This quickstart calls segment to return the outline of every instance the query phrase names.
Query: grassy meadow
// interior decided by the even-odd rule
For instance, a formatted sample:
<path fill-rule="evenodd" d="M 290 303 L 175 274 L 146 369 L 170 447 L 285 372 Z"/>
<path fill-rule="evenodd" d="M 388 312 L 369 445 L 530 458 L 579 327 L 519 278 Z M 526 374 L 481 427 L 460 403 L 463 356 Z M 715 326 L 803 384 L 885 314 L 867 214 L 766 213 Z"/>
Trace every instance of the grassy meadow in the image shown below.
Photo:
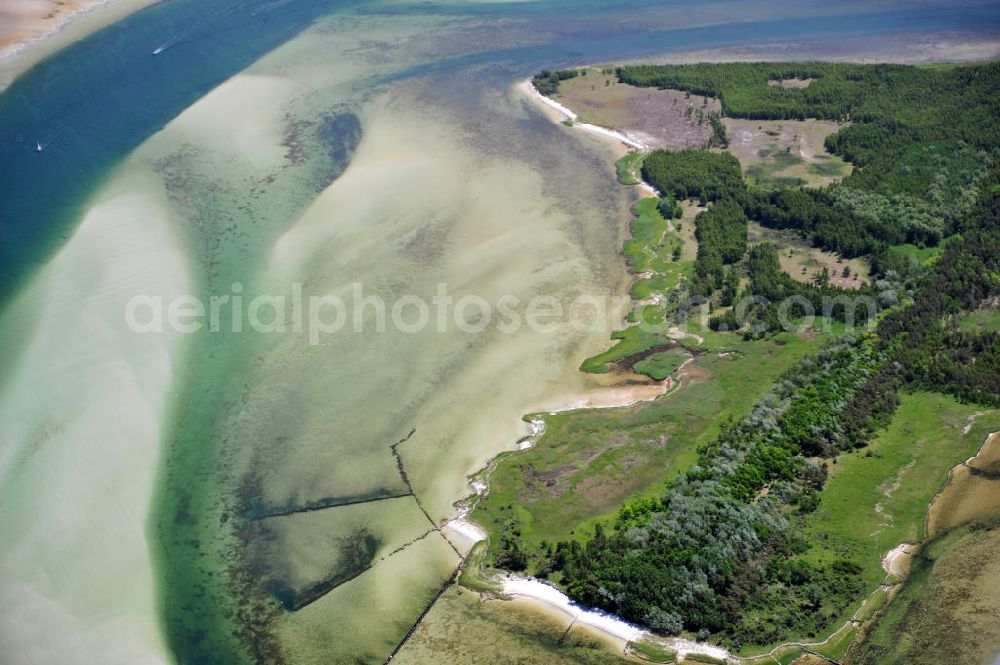
<path fill-rule="evenodd" d="M 485 527 L 495 541 L 506 532 L 519 531 L 522 543 L 530 550 L 540 547 L 542 542 L 589 535 L 595 522 L 612 518 L 627 499 L 661 493 L 664 481 L 695 462 L 697 447 L 717 436 L 720 424 L 728 417 L 738 417 L 769 390 L 773 381 L 797 360 L 817 350 L 827 338 L 827 334 L 780 334 L 769 340 L 746 342 L 732 335 L 713 333 L 704 341 L 708 348 L 680 372 L 678 387 L 657 400 L 623 408 L 583 410 L 544 415 L 546 430 L 532 448 L 500 455 L 490 479 L 490 491 L 479 503 L 470 517 Z"/>
<path fill-rule="evenodd" d="M 699 210 L 696 206 L 685 205 L 683 219 L 667 221 L 657 208 L 657 198 L 650 197 L 638 201 L 633 207 L 634 217 L 630 223 L 630 238 L 625 242 L 623 250 L 631 273 L 638 277 L 630 289 L 630 296 L 640 303 L 628 316 L 629 323 L 646 323 L 642 326 L 630 326 L 614 332 L 610 337 L 616 343 L 605 351 L 586 359 L 581 366 L 581 371 L 593 373 L 608 373 L 614 364 L 626 369 L 630 368 L 658 380 L 664 378 L 645 371 L 637 365 L 652 349 L 662 351 L 676 342 L 666 334 L 664 294 L 671 292 L 683 280 L 692 278 L 697 249 L 693 219 Z M 629 174 L 633 166 L 617 166 L 620 179 L 623 169 Z M 618 165 L 629 159 L 630 155 L 619 160 Z M 691 341 L 680 340 L 686 345 Z"/>
<path fill-rule="evenodd" d="M 986 665 L 995 655 L 991 647 L 1000 641 L 1000 635 L 995 618 L 1000 611 L 1000 527 L 996 523 L 972 525 L 956 529 L 927 544 L 915 559 L 910 575 L 902 589 L 848 657 L 847 663 L 873 665 L 964 663 Z"/>
<path fill-rule="evenodd" d="M 903 542 L 916 542 L 923 538 L 928 504 L 947 479 L 949 470 L 978 451 L 987 433 L 1000 429 L 1000 411 L 984 410 L 937 393 L 915 392 L 902 394 L 900 406 L 889 427 L 878 434 L 866 448 L 842 455 L 829 464 L 830 477 L 820 496 L 820 507 L 805 521 L 805 538 L 819 545 L 806 554 L 806 558 L 843 557 L 864 567 L 864 580 L 873 588 L 885 579 L 880 560 L 888 550 Z"/>

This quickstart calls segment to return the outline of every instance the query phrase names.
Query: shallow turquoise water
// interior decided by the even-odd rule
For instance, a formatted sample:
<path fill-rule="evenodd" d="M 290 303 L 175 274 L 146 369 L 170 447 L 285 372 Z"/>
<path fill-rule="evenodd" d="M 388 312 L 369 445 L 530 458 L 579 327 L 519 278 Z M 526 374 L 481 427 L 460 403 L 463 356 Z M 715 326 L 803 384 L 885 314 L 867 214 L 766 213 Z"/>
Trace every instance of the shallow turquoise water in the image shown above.
<path fill-rule="evenodd" d="M 9 296 L 22 277 L 46 258 L 78 219 L 80 205 L 112 165 L 197 98 L 321 16 L 334 11 L 396 15 L 476 16 L 499 23 L 513 18 L 523 21 L 507 28 L 499 27 L 494 48 L 447 55 L 434 62 L 399 71 L 397 78 L 484 64 L 504 67 L 505 77 L 530 73 L 540 62 L 555 66 L 687 50 L 782 41 L 952 31 L 995 32 L 1000 21 L 1000 8 L 992 2 L 851 3 L 799 2 L 653 2 L 413 3 L 387 2 L 350 3 L 333 0 L 296 0 L 284 4 L 268 0 L 171 0 L 145 10 L 60 52 L 21 77 L 0 98 L 0 214 L 0 265 L 0 298 Z M 532 45 L 518 45 L 521 35 L 538 31 L 545 34 Z M 43 153 L 35 153 L 36 141 L 46 146 Z M 151 50 L 166 45 L 166 50 L 154 57 Z"/>
<path fill-rule="evenodd" d="M 468 168 L 482 163 L 505 164 L 522 179 L 508 183 L 492 171 L 496 189 L 511 188 L 493 207 L 514 200 L 531 185 L 539 188 L 523 197 L 566 213 L 571 221 L 520 230 L 528 244 L 531 233 L 559 235 L 554 264 L 571 266 L 553 284 L 566 288 L 576 280 L 613 289 L 620 274 L 616 218 L 621 196 L 607 180 L 607 163 L 548 122 L 496 96 L 536 69 L 686 51 L 794 40 L 824 42 L 948 31 L 988 33 L 1000 25 L 1000 8 L 986 2 L 944 3 L 709 2 L 363 3 L 299 0 L 288 3 L 170 0 L 96 34 L 35 68 L 0 96 L 0 298 L 11 295 L 72 231 L 90 197 L 125 157 L 204 94 L 327 15 L 340 15 L 324 32 L 323 58 L 335 63 L 347 29 L 372 32 L 370 70 L 356 74 L 348 91 L 321 91 L 295 108 L 301 121 L 318 123 L 335 118 L 327 137 L 314 137 L 305 161 L 258 192 L 243 177 L 173 152 L 176 163 L 159 168 L 166 186 L 194 199 L 176 203 L 191 248 L 199 293 L 221 292 L 235 279 L 264 290 L 273 247 L 349 163 L 365 131 L 387 129 L 371 119 L 374 93 L 392 92 L 407 107 L 429 110 L 450 151 L 438 158 Z M 411 479 L 435 520 L 446 517 L 460 470 L 446 465 L 461 449 L 444 419 L 460 420 L 466 436 L 503 396 L 469 390 L 494 379 L 498 390 L 517 390 L 519 378 L 493 379 L 499 367 L 538 380 L 516 362 L 518 349 L 533 361 L 570 370 L 582 356 L 570 341 L 555 350 L 512 344 L 509 367 L 489 355 L 503 340 L 403 337 L 338 339 L 327 349 L 303 348 L 294 340 L 227 335 L 195 339 L 176 387 L 159 498 L 152 512 L 167 634 L 178 663 L 382 661 L 455 562 L 441 541 L 421 541 L 408 568 L 362 577 L 301 614 L 283 615 L 266 592 L 267 585 L 294 584 L 295 589 L 368 563 L 378 545 L 391 550 L 409 540 L 422 517 L 413 505 L 391 515 L 359 509 L 357 519 L 316 512 L 271 529 L 240 517 L 271 506 L 292 507 L 347 495 L 403 491 L 388 445 L 416 427 L 419 434 L 404 448 Z M 437 279 L 455 278 L 464 272 L 452 265 L 484 244 L 461 234 L 495 230 L 475 226 L 489 209 L 462 217 L 450 191 L 441 193 L 443 214 L 405 219 L 395 209 L 361 220 L 340 209 L 344 221 L 299 269 L 308 280 L 329 286 L 357 278 L 392 292 L 427 292 Z M 441 170 L 441 180 L 458 179 L 463 171 L 457 166 Z M 308 60 L 300 53 L 286 57 L 292 70 Z M 485 198 L 494 186 L 487 180 L 476 196 Z M 477 285 L 484 289 L 494 277 L 484 273 Z M 489 450 L 465 451 L 467 462 Z M 264 61 L 265 74 L 282 71 Z"/>

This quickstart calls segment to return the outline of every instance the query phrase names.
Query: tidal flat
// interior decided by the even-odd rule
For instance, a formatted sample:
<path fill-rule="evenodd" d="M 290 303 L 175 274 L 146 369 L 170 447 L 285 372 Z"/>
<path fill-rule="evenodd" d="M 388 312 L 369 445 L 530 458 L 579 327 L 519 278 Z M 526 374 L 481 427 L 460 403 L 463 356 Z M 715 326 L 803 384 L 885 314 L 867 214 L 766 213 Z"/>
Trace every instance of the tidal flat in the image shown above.
<path fill-rule="evenodd" d="M 375 332 L 376 321 L 365 319 L 370 334 L 331 335 L 312 343 L 306 334 L 200 336 L 192 356 L 202 359 L 183 392 L 200 398 L 178 400 L 155 517 L 164 541 L 161 557 L 169 640 L 193 662 L 213 651 L 242 652 L 232 634 L 259 651 L 251 658 L 287 658 L 297 662 L 383 659 L 458 566 L 459 556 L 436 528 L 454 513 L 452 504 L 471 492 L 465 477 L 522 434 L 521 415 L 547 396 L 585 391 L 589 380 L 573 371 L 578 357 L 598 349 L 606 332 L 581 332 L 568 327 L 551 334 L 484 332 Z M 373 41 L 392 38 L 417 49 L 422 43 L 413 23 L 349 19 L 316 26 L 204 98 L 159 135 L 149 152 L 191 225 L 187 235 L 201 264 L 201 293 L 226 292 L 240 280 L 248 293 L 287 294 L 292 283 L 305 284 L 309 293 L 342 295 L 351 307 L 353 283 L 389 302 L 410 294 L 430 299 L 443 283 L 456 299 L 472 293 L 493 301 L 503 295 L 602 293 L 624 289 L 625 270 L 616 260 L 629 196 L 614 185 L 609 157 L 536 117 L 510 86 L 485 99 L 462 100 L 462 113 L 443 104 L 462 98 L 460 77 L 424 82 L 401 82 L 382 94 L 358 93 L 358 81 L 413 60 L 409 52 L 387 62 Z M 386 494 L 410 494 L 395 500 L 268 518 L 266 528 L 250 516 Z M 322 127 L 357 117 L 356 143 L 324 143 Z M 235 131 L 227 120 L 234 107 L 260 96 L 251 114 L 240 114 Z M 257 136 L 253 150 L 225 140 L 231 131 Z M 351 160 L 331 175 L 328 156 L 338 151 Z M 350 27 L 356 49 L 327 35 Z M 338 555 L 317 554 L 317 528 L 329 544 Z M 337 65 L 317 68 L 313 62 L 325 48 Z M 274 606 L 274 590 L 294 606 L 293 613 Z M 543 156 L 529 149 L 539 139 L 552 146 Z"/>

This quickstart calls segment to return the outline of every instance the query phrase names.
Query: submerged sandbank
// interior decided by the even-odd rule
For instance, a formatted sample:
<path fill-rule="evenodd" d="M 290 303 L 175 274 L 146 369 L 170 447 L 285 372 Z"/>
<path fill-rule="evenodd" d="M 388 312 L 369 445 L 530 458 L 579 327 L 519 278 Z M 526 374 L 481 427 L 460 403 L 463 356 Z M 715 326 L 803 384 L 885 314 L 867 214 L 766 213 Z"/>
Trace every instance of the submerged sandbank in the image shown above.
<path fill-rule="evenodd" d="M 665 54 L 661 56 L 626 59 L 618 64 L 678 64 L 744 62 L 787 62 L 822 61 L 867 64 L 889 63 L 912 64 L 957 63 L 991 60 L 1000 56 L 1000 39 L 989 26 L 983 26 L 982 31 L 937 30 L 918 32 L 883 32 L 877 35 L 839 35 L 834 39 L 819 38 L 778 41 L 752 44 L 718 46 L 706 49 L 695 48 Z"/>
<path fill-rule="evenodd" d="M 95 198 L 74 235 L 1 316 L 0 337 L 24 325 L 17 362 L 6 368 L 0 414 L 4 427 L 0 464 L 0 575 L 0 649 L 8 662 L 150 665 L 170 662 L 161 633 L 154 573 L 147 534 L 147 517 L 160 457 L 160 442 L 181 344 L 176 334 L 144 339 L 128 330 L 123 315 L 126 301 L 135 294 L 179 294 L 188 290 L 188 267 L 180 244 L 172 229 L 164 192 L 147 171 L 131 162 Z"/>
<path fill-rule="evenodd" d="M 454 571 L 462 552 L 478 535 L 460 520 L 442 528 L 466 492 L 465 475 L 501 450 L 519 433 L 519 416 L 548 394 L 578 393 L 591 385 L 589 378 L 569 372 L 605 334 L 566 328 L 546 337 L 526 328 L 509 334 L 490 329 L 475 336 L 459 329 L 375 332 L 370 322 L 366 333 L 346 329 L 311 342 L 308 334 L 243 334 L 198 338 L 182 395 L 192 395 L 177 418 L 174 451 L 166 472 L 184 480 L 164 488 L 157 518 L 173 525 L 165 562 L 169 627 L 182 658 L 206 657 L 184 637 L 225 612 L 223 593 L 235 596 L 234 634 L 250 623 L 298 663 L 339 661 L 365 654 L 384 659 Z M 389 304 L 409 294 L 430 299 L 441 282 L 456 299 L 472 293 L 492 302 L 509 293 L 525 302 L 536 294 L 615 290 L 627 282 L 616 257 L 623 227 L 607 223 L 628 209 L 628 197 L 614 186 L 606 158 L 535 116 L 527 131 L 520 98 L 460 99 L 463 105 L 485 104 L 461 113 L 437 103 L 455 77 L 434 81 L 434 99 L 426 99 L 425 81 L 404 81 L 375 96 L 358 82 L 393 70 L 394 60 L 381 60 L 373 72 L 374 42 L 407 43 L 422 25 L 380 18 L 375 27 L 352 18 L 349 31 L 335 21 L 313 27 L 194 105 L 161 132 L 143 155 L 160 165 L 212 287 L 226 292 L 238 278 L 249 293 L 286 295 L 294 282 L 305 285 L 307 295 L 339 295 L 351 305 L 352 283 Z M 296 515 L 287 526 L 264 529 L 243 528 L 244 506 L 290 510 L 348 496 L 370 496 L 384 491 L 404 498 L 370 504 L 357 519 Z M 235 593 L 217 581 L 264 563 L 300 591 L 318 583 L 324 593 L 294 612 L 254 613 L 254 604 L 274 604 L 260 580 L 248 576 Z M 326 179 L 310 179 L 309 167 L 341 147 L 342 127 L 355 127 L 359 142 L 343 148 L 343 170 L 325 170 Z M 229 114 L 241 133 L 255 136 L 254 146 L 227 144 Z M 238 558 L 218 544 L 231 530 L 239 540 Z M 527 148 L 548 137 L 556 139 L 544 156 Z M 199 508 L 179 516 L 187 492 Z M 191 578 L 204 582 L 205 593 L 183 587 Z M 221 620 L 201 632 L 220 634 L 228 628 Z M 318 522 L 328 526 L 321 539 L 309 530 Z M 400 525 L 400 506 L 416 517 Z M 372 559 L 348 556 L 372 548 Z"/>

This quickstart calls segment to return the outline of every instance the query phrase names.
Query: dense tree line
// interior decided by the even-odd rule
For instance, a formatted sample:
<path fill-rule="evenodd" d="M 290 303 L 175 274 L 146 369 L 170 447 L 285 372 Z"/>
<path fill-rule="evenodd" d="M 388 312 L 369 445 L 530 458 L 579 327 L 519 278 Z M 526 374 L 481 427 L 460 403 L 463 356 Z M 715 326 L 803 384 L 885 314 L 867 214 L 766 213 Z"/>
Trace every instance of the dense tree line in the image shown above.
<path fill-rule="evenodd" d="M 996 148 L 1000 134 L 1000 64 L 994 62 L 975 65 L 931 68 L 905 65 L 865 65 L 826 63 L 732 63 L 649 66 L 644 64 L 618 68 L 619 81 L 638 86 L 676 89 L 719 98 L 724 115 L 752 119 L 795 120 L 814 118 L 856 123 L 838 135 L 833 144 L 860 166 L 883 162 L 895 168 L 914 144 L 928 144 L 938 140 L 962 140 L 971 145 L 989 149 Z M 789 79 L 811 79 L 806 87 L 784 87 L 772 84 Z M 893 149 L 891 155 L 883 155 L 886 147 Z"/>
<path fill-rule="evenodd" d="M 898 65 L 863 65 L 820 63 L 740 63 L 658 66 L 640 65 L 621 67 L 617 73 L 620 81 L 634 85 L 677 89 L 720 98 L 724 115 L 752 119 L 828 119 L 852 123 L 827 138 L 827 148 L 856 166 L 852 174 L 829 192 L 837 207 L 852 214 L 856 221 L 847 232 L 818 234 L 820 246 L 838 251 L 866 252 L 875 243 L 900 243 L 897 233 L 905 233 L 908 241 L 934 243 L 953 232 L 957 222 L 970 212 L 977 186 L 1000 147 L 1000 62 L 976 65 L 932 68 Z M 772 83 L 795 78 L 812 80 L 805 88 L 786 88 Z M 853 249 L 832 238 L 856 238 L 870 246 Z"/>
<path fill-rule="evenodd" d="M 659 189 L 679 198 L 698 198 L 704 203 L 725 198 L 737 202 L 750 218 L 769 228 L 794 230 L 814 245 L 849 258 L 883 253 L 888 246 L 905 243 L 920 245 L 936 245 L 943 237 L 954 233 L 969 215 L 975 202 L 976 183 L 981 181 L 992 158 L 983 157 L 956 174 L 942 165 L 938 178 L 922 198 L 901 192 L 890 196 L 858 187 L 751 189 L 733 171 L 731 162 L 717 154 L 703 151 L 683 151 L 672 153 L 658 151 L 643 171 L 644 178 Z"/>
<path fill-rule="evenodd" d="M 845 338 L 789 370 L 741 422 L 726 424 L 717 440 L 700 451 L 697 465 L 671 482 L 660 501 L 644 500 L 624 507 L 611 530 L 600 527 L 585 545 L 573 540 L 553 546 L 548 566 L 571 596 L 667 633 L 706 630 L 726 636 L 730 642 L 757 643 L 780 638 L 790 630 L 816 631 L 857 591 L 857 573 L 848 562 L 814 565 L 788 560 L 801 546 L 787 528 L 796 514 L 813 510 L 825 477 L 825 467 L 806 458 L 851 446 L 840 405 L 884 362 L 884 356 L 866 339 Z M 757 607 L 766 607 L 770 619 L 761 623 Z"/>
<path fill-rule="evenodd" d="M 580 70 L 571 69 L 569 70 L 559 70 L 555 71 L 543 70 L 532 78 L 532 83 L 536 90 L 543 95 L 550 96 L 558 93 L 560 82 L 580 75 Z"/>
<path fill-rule="evenodd" d="M 708 142 L 708 148 L 727 148 L 729 143 L 726 129 L 719 112 L 710 112 L 709 119 L 712 129 L 712 133 Z"/>
<path fill-rule="evenodd" d="M 734 172 L 730 161 L 718 154 L 702 151 L 683 151 L 672 153 L 658 151 L 643 171 L 644 178 L 660 190 L 678 199 L 697 198 L 703 203 L 725 199 L 736 201 L 748 217 L 769 228 L 794 230 L 817 247 L 840 254 L 846 258 L 882 254 L 889 246 L 905 243 L 934 246 L 945 236 L 955 233 L 974 206 L 976 187 L 992 158 L 985 157 L 956 174 L 942 166 L 937 179 L 923 198 L 903 193 L 888 195 L 856 187 L 752 189 Z"/>
<path fill-rule="evenodd" d="M 875 253 L 888 244 L 899 244 L 907 239 L 897 228 L 876 222 L 867 224 L 856 218 L 851 211 L 835 205 L 835 198 L 825 190 L 781 188 L 776 190 L 753 192 L 746 200 L 747 215 L 768 228 L 793 229 L 816 246 L 850 258 Z"/>
<path fill-rule="evenodd" d="M 839 187 L 820 189 L 756 189 L 748 187 L 740 172 L 738 163 L 730 154 L 693 150 L 675 152 L 655 151 L 646 158 L 642 171 L 643 178 L 664 194 L 664 211 L 674 211 L 674 199 L 696 199 L 703 205 L 714 202 L 729 201 L 742 208 L 744 216 L 769 228 L 794 230 L 813 245 L 848 258 L 870 255 L 881 256 L 890 245 L 909 243 L 935 246 L 945 232 L 953 232 L 959 225 L 959 219 L 969 214 L 974 199 L 971 193 L 950 204 L 929 202 L 902 195 L 890 197 L 864 190 Z M 718 265 L 702 272 L 718 273 Z"/>
<path fill-rule="evenodd" d="M 726 114 L 758 118 L 831 118 L 855 122 L 832 137 L 827 145 L 860 166 L 843 186 L 817 190 L 758 191 L 747 188 L 732 157 L 704 151 L 652 152 L 643 167 L 643 177 L 661 191 L 671 211 L 679 199 L 694 198 L 712 206 L 695 221 L 700 245 L 695 288 L 721 290 L 726 305 L 736 299 L 740 276 L 731 264 L 746 253 L 746 217 L 776 228 L 794 229 L 817 244 L 847 256 L 874 254 L 881 278 L 860 293 L 891 309 L 869 334 L 841 339 L 787 372 L 741 421 L 725 423 L 717 439 L 700 450 L 696 466 L 668 481 L 664 495 L 628 503 L 611 525 L 599 525 L 591 538 L 550 545 L 537 570 L 550 576 L 578 601 L 601 607 L 665 633 L 706 630 L 732 646 L 772 643 L 793 633 L 811 635 L 825 629 L 862 590 L 859 568 L 844 560 L 810 563 L 797 557 L 811 547 L 796 536 L 796 525 L 817 506 L 827 467 L 814 459 L 863 446 L 896 409 L 899 389 L 909 386 L 944 391 L 973 402 L 1000 405 L 1000 335 L 992 331 L 962 331 L 949 323 L 956 315 L 996 302 L 1000 292 L 1000 170 L 993 163 L 1000 145 L 999 64 L 951 68 L 759 64 L 620 68 L 618 77 L 626 82 L 683 89 L 721 98 Z M 802 285 L 782 271 L 775 248 L 765 243 L 751 248 L 744 265 L 751 282 L 746 291 L 777 303 L 797 295 L 789 315 L 805 313 L 807 303 L 816 312 L 842 292 L 822 280 Z M 902 242 L 931 243 L 953 234 L 939 259 L 927 271 L 902 270 L 885 248 Z M 501 550 L 510 567 L 528 564 L 513 531 L 505 529 Z M 752 307 L 751 318 L 766 330 L 776 327 L 777 304 Z M 791 78 L 814 79 L 807 88 L 789 89 L 768 83 Z M 842 302 L 826 312 L 835 318 L 864 317 Z M 720 328 L 733 312 L 712 320 Z"/>
<path fill-rule="evenodd" d="M 643 179 L 662 193 L 679 200 L 696 199 L 703 205 L 721 198 L 733 198 L 745 192 L 741 168 L 737 159 L 729 153 L 716 153 L 699 150 L 682 150 L 678 151 L 654 150 L 645 157 L 641 170 Z"/>
<path fill-rule="evenodd" d="M 947 318 L 992 302 L 1000 295 L 1000 169 L 994 168 L 984 186 L 978 204 L 962 229 L 962 237 L 946 249 L 912 304 L 889 314 L 880 321 L 877 332 L 885 345 L 900 337 L 905 339 L 895 354 L 902 380 L 921 387 L 951 393 L 964 400 L 1000 406 L 1000 350 L 997 331 L 976 332 L 948 331 Z"/>
<path fill-rule="evenodd" d="M 940 351 L 931 356 L 924 356 L 925 363 L 911 369 L 917 384 L 927 388 L 948 392 L 967 402 L 996 406 L 1000 406 L 1000 336 L 994 331 L 973 332 L 965 331 L 954 331 L 945 336 Z"/>
<path fill-rule="evenodd" d="M 730 199 L 723 199 L 695 217 L 695 235 L 698 241 L 698 252 L 695 265 L 695 279 L 692 285 L 692 294 L 707 296 L 723 286 L 725 274 L 723 265 L 735 263 L 741 260 L 747 249 L 747 218 L 742 208 Z"/>

